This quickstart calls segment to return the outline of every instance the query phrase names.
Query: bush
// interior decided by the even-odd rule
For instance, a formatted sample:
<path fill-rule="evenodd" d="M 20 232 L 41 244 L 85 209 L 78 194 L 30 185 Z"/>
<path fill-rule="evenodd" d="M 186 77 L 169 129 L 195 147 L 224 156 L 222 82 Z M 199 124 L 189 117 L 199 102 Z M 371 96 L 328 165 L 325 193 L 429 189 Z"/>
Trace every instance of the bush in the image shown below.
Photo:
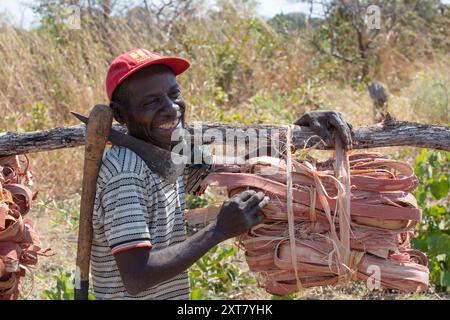
<path fill-rule="evenodd" d="M 74 287 L 73 285 L 75 276 L 75 272 L 72 270 L 65 271 L 61 268 L 58 268 L 58 273 L 52 277 L 56 282 L 56 286 L 50 290 L 45 290 L 42 294 L 44 298 L 51 300 L 74 300 Z M 89 300 L 96 300 L 91 287 L 88 297 Z"/>
<path fill-rule="evenodd" d="M 420 155 L 416 159 L 416 173 L 419 178 L 419 186 L 416 195 L 419 205 L 423 210 L 423 216 L 422 221 L 418 228 L 418 233 L 416 238 L 413 243 L 414 247 L 422 251 L 427 253 L 429 260 L 429 265 L 431 276 L 431 281 L 435 284 L 438 291 L 450 290 L 450 233 L 449 229 L 450 223 L 449 188 L 450 190 L 450 152 L 441 152 L 424 149 Z"/>
<path fill-rule="evenodd" d="M 228 245 L 216 245 L 192 266 L 189 271 L 189 276 L 191 291 L 191 300 L 219 299 L 229 299 L 233 291 L 237 293 L 250 284 L 254 284 L 255 280 L 249 276 L 248 272 L 244 272 L 235 264 L 233 264 L 230 258 L 237 252 L 237 247 Z"/>
<path fill-rule="evenodd" d="M 450 117 L 448 85 L 448 79 L 429 72 L 419 72 L 413 80 L 411 86 L 408 88 L 411 106 L 414 112 L 419 118 L 421 122 L 427 121 L 429 123 L 447 123 L 450 121 Z"/>

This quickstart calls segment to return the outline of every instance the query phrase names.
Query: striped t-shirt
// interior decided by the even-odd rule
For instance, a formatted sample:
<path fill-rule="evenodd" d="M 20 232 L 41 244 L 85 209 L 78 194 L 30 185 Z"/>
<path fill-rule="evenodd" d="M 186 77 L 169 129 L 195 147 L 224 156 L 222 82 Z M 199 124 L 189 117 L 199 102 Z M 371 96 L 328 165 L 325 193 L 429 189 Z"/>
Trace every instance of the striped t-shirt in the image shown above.
<path fill-rule="evenodd" d="M 188 190 L 196 189 L 206 173 L 206 169 L 196 169 L 190 168 L 185 171 L 185 176 L 180 176 L 175 184 L 168 184 L 157 174 L 151 171 L 144 161 L 134 152 L 124 147 L 113 146 L 103 158 L 97 182 L 97 188 L 93 218 L 93 240 L 91 258 L 91 268 L 94 292 L 97 299 L 187 299 L 189 295 L 189 284 L 186 270 L 175 277 L 136 295 L 129 294 L 124 286 L 114 257 L 116 253 L 138 247 L 144 247 L 159 250 L 185 240 L 186 236 L 184 210 L 185 206 L 185 182 Z"/>

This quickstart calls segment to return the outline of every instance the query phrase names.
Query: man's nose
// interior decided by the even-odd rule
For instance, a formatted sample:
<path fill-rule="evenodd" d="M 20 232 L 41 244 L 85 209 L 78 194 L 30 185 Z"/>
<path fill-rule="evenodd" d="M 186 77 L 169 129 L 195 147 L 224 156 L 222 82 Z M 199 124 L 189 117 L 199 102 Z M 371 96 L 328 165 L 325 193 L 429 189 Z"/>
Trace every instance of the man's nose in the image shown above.
<path fill-rule="evenodd" d="M 162 116 L 169 118 L 177 118 L 181 117 L 181 111 L 180 107 L 171 100 L 168 96 L 164 96 L 163 99 L 163 106 L 161 110 L 160 111 Z"/>

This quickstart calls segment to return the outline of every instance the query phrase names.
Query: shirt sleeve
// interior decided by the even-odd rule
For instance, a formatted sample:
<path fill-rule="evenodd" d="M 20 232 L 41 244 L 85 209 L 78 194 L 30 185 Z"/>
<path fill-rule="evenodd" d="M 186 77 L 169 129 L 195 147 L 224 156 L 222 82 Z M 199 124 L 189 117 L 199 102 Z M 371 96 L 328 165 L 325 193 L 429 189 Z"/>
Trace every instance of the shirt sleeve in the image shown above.
<path fill-rule="evenodd" d="M 135 248 L 142 247 L 150 248 L 152 247 L 149 229 L 146 219 L 148 213 L 147 205 L 148 199 L 144 181 L 135 172 L 123 172 L 110 179 L 105 187 L 102 199 L 102 203 L 104 214 L 104 229 L 108 243 L 112 251 L 112 255 L 123 251 Z"/>

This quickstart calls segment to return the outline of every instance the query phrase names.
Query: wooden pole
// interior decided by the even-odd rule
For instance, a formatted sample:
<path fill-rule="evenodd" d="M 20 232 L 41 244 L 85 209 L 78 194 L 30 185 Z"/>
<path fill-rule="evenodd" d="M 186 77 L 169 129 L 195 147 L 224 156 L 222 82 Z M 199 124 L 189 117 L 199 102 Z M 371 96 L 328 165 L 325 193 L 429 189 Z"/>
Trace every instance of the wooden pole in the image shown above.
<path fill-rule="evenodd" d="M 87 300 L 88 298 L 90 261 L 93 232 L 92 227 L 92 220 L 96 191 L 96 184 L 99 171 L 106 142 L 110 131 L 113 118 L 112 110 L 108 106 L 100 105 L 96 105 L 90 113 L 90 120 L 87 129 L 87 135 L 85 147 L 85 153 L 80 210 L 79 228 L 78 239 L 76 265 L 76 274 L 74 296 L 75 300 Z"/>
<path fill-rule="evenodd" d="M 409 146 L 436 149 L 450 151 L 450 126 L 429 125 L 412 122 L 398 122 L 391 118 L 383 123 L 370 126 L 355 128 L 354 149 L 361 149 L 396 146 Z M 55 128 L 50 130 L 20 133 L 14 132 L 8 132 L 0 133 L 0 156 L 23 154 L 75 147 L 84 145 L 85 139 L 85 124 L 65 127 Z M 191 135 L 196 131 L 204 133 L 211 129 L 225 136 L 227 131 L 236 130 L 237 134 L 245 137 L 249 130 L 254 130 L 261 135 L 267 135 L 270 140 L 276 132 L 280 133 L 279 138 L 284 141 L 286 130 L 285 126 L 279 125 L 255 124 L 246 125 L 231 123 L 204 122 L 187 125 L 187 129 Z M 293 132 L 293 143 L 296 148 L 303 148 L 306 141 L 309 141 L 308 147 L 318 141 L 310 138 L 314 135 L 310 128 L 296 126 Z M 114 125 L 115 129 L 126 132 L 125 127 L 118 125 Z M 211 141 L 202 141 L 206 144 Z"/>

